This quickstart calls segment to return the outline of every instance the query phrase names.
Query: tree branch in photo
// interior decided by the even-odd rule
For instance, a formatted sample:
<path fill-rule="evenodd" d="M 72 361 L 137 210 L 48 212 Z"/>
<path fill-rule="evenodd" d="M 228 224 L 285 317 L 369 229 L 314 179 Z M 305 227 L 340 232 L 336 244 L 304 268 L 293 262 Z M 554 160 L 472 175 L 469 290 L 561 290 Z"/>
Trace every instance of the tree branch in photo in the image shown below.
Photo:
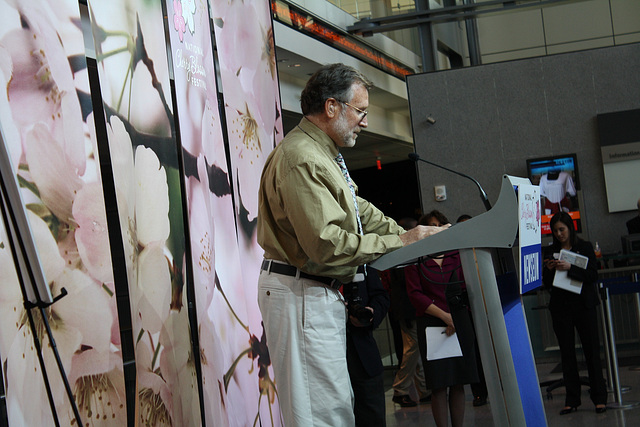
<path fill-rule="evenodd" d="M 170 123 L 172 134 L 175 134 L 175 124 L 173 120 L 173 114 L 169 107 L 163 92 L 161 84 L 156 75 L 154 67 L 153 60 L 149 57 L 144 44 L 144 40 L 140 24 L 139 16 L 136 16 L 137 20 L 137 35 L 135 43 L 135 48 L 132 68 L 135 69 L 139 60 L 147 67 L 152 79 L 152 85 L 158 93 Z"/>

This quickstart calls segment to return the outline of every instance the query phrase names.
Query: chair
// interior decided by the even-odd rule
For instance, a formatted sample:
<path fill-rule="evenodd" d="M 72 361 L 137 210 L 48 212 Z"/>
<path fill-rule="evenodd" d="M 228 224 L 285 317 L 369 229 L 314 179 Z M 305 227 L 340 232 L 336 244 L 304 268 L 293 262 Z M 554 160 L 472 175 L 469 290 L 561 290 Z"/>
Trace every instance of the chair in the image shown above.
<path fill-rule="evenodd" d="M 564 382 L 562 378 L 561 379 L 542 381 L 544 382 L 540 382 L 540 387 L 546 387 L 546 397 L 548 401 L 553 399 L 552 391 L 556 389 L 564 386 Z M 580 383 L 583 385 L 590 385 L 588 377 L 580 376 Z"/>

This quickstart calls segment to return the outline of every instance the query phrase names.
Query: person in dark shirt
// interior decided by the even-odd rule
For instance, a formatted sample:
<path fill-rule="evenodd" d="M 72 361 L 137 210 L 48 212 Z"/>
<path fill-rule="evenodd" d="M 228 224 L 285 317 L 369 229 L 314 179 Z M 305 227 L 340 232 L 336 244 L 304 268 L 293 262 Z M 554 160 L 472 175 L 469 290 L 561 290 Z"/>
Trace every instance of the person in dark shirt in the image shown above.
<path fill-rule="evenodd" d="M 349 312 L 349 319 L 347 325 L 347 362 L 350 380 L 354 395 L 354 414 L 356 427 L 382 427 L 386 426 L 385 397 L 383 374 L 384 369 L 378 347 L 373 336 L 373 330 L 378 327 L 386 315 L 390 304 L 389 297 L 380 280 L 378 272 L 369 267 L 363 267 L 368 272 L 366 280 L 344 285 L 343 289 Z"/>

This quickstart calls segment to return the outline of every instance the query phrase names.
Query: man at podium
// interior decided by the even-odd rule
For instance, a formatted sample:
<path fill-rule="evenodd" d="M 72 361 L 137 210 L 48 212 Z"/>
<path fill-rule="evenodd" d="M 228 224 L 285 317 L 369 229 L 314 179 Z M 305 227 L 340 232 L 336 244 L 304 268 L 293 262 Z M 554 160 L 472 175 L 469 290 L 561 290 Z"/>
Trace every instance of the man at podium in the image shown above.
<path fill-rule="evenodd" d="M 301 95 L 302 120 L 269 155 L 263 168 L 259 193 L 258 242 L 266 252 L 259 280 L 258 298 L 277 386 L 282 416 L 287 426 L 331 426 L 354 425 L 352 394 L 346 363 L 346 314 L 344 298 L 338 290 L 342 284 L 353 281 L 358 267 L 370 262 L 385 254 L 426 237 L 439 229 L 422 226 L 406 231 L 367 201 L 357 196 L 357 187 L 350 177 L 340 150 L 354 146 L 359 132 L 367 126 L 368 91 L 373 85 L 361 72 L 343 64 L 333 64 L 322 67 L 311 77 Z"/>

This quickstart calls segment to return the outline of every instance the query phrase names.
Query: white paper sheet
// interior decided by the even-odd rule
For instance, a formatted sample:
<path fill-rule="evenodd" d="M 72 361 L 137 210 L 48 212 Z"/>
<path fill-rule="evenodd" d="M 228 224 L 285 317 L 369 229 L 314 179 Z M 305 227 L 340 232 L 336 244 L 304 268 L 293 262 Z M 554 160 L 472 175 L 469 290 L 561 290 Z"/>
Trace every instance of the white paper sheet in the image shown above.
<path fill-rule="evenodd" d="M 427 360 L 436 360 L 454 357 L 461 357 L 462 353 L 458 338 L 457 337 L 457 332 L 448 337 L 445 332 L 446 327 L 427 327 L 425 333 L 426 333 L 427 349 Z"/>
<path fill-rule="evenodd" d="M 556 270 L 554 277 L 553 286 L 558 287 L 577 294 L 581 294 L 582 283 L 581 281 L 573 279 L 568 276 L 568 271 L 562 271 Z M 561 260 L 565 260 L 572 264 L 584 269 L 586 269 L 588 262 L 588 258 L 582 255 L 562 249 L 558 255 L 554 254 L 554 258 Z"/>

